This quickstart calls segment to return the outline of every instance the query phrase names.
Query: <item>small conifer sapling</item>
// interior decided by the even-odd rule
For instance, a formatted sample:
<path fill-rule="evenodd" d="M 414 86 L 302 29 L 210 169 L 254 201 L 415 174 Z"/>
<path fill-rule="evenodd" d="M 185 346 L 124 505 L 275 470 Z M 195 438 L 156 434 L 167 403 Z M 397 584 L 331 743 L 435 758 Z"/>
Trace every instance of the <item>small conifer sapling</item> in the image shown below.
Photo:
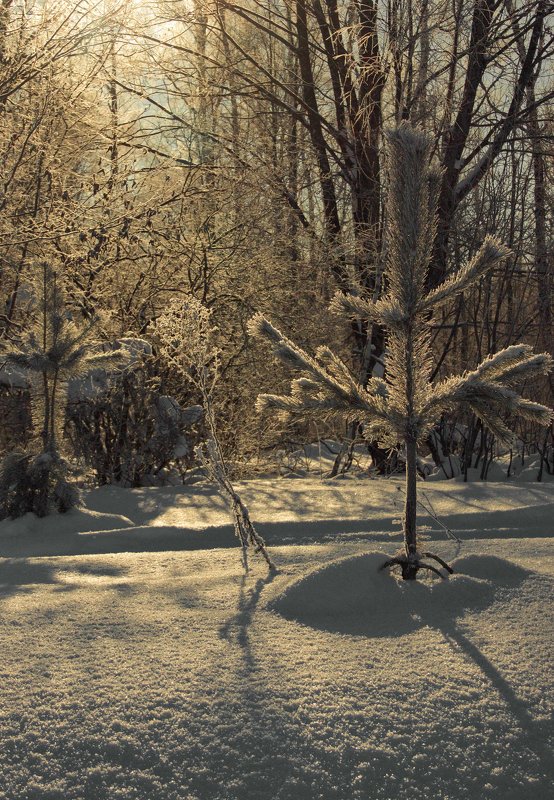
<path fill-rule="evenodd" d="M 386 378 L 370 377 L 366 385 L 361 386 L 344 363 L 327 346 L 320 347 L 312 358 L 258 313 L 250 322 L 250 333 L 267 338 L 273 345 L 274 353 L 297 372 L 289 395 L 260 394 L 257 402 L 258 410 L 274 409 L 299 418 L 333 417 L 363 423 L 365 437 L 387 446 L 404 445 L 406 458 L 406 483 L 403 521 L 404 551 L 388 560 L 382 567 L 400 566 L 404 580 L 415 579 L 420 568 L 445 576 L 423 559 L 431 558 L 450 573 L 451 569 L 439 556 L 418 550 L 417 525 L 417 448 L 443 413 L 462 406 L 473 411 L 501 442 L 510 442 L 512 435 L 504 418 L 518 416 L 546 426 L 552 418 L 552 409 L 521 397 L 514 386 L 548 373 L 553 363 L 549 353 L 534 354 L 528 344 L 515 344 L 485 359 L 476 369 L 431 384 L 433 362 L 430 338 L 430 323 L 433 312 L 477 282 L 510 254 L 507 248 L 488 236 L 474 258 L 430 292 L 425 288 L 436 230 L 436 204 L 438 176 L 430 165 L 431 141 L 406 124 L 387 134 L 387 160 L 389 179 L 384 279 L 385 293 L 379 300 L 369 299 L 359 287 L 348 294 L 338 293 L 332 301 L 333 311 L 386 328 Z"/>
<path fill-rule="evenodd" d="M 33 424 L 36 439 L 41 442 L 38 448 L 35 443 L 28 452 L 9 454 L 0 465 L 0 516 L 18 517 L 30 511 L 43 517 L 54 507 L 62 513 L 77 505 L 78 495 L 75 486 L 68 481 L 68 464 L 62 453 L 62 445 L 68 381 L 85 375 L 96 368 L 121 363 L 122 352 L 103 353 L 94 348 L 93 336 L 96 320 L 80 326 L 72 320 L 60 277 L 48 263 L 42 263 L 36 289 L 38 310 L 35 318 L 19 344 L 11 349 L 0 352 L 0 360 L 7 365 L 20 370 L 29 378 Z"/>

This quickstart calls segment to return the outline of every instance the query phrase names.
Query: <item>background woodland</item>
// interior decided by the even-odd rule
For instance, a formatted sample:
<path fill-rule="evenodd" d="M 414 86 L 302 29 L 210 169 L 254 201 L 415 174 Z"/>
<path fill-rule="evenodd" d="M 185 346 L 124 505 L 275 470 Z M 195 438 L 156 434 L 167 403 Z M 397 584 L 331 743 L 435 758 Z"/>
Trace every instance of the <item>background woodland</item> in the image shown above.
<path fill-rule="evenodd" d="M 69 395 L 61 432 L 69 458 L 79 458 L 99 481 L 135 484 L 176 464 L 184 475 L 194 452 L 179 439 L 185 426 L 196 420 L 195 437 L 202 437 L 201 423 L 189 410 L 199 402 L 194 374 L 188 382 L 159 346 L 158 322 L 172 302 L 193 299 L 209 310 L 219 355 L 212 403 L 226 457 L 243 475 L 272 461 L 276 454 L 317 438 L 352 439 L 358 430 L 329 420 L 284 426 L 277 417 L 259 417 L 254 407 L 258 392 L 281 392 L 288 382 L 287 370 L 274 363 L 265 344 L 250 338 L 246 324 L 255 312 L 263 313 L 307 351 L 331 344 L 363 383 L 386 369 L 383 330 L 355 321 L 350 325 L 329 313 L 328 304 L 337 290 L 381 293 L 386 244 L 383 237 L 388 179 L 383 153 L 384 132 L 407 120 L 433 139 L 433 162 L 441 171 L 435 187 L 439 222 L 427 288 L 431 290 L 475 255 L 487 235 L 494 234 L 513 253 L 500 267 L 442 309 L 432 328 L 435 379 L 473 368 L 488 354 L 522 341 L 552 354 L 554 112 L 552 3 L 542 0 L 323 0 L 104 2 L 0 0 L 0 349 L 10 353 L 39 328 L 53 290 L 44 286 L 48 274 L 60 285 L 57 313 L 104 342 L 144 340 L 123 375 L 95 398 Z M 465 467 L 479 466 L 483 478 L 499 446 L 470 413 L 445 414 L 426 444 L 437 465 L 453 452 Z M 6 368 L 0 390 L 4 422 L 0 442 L 3 453 L 27 446 L 38 434 L 33 424 L 33 394 Z M 518 422 L 517 455 L 539 454 L 541 472 L 554 472 L 553 430 Z M 552 376 L 524 389 L 524 394 L 552 406 Z M 395 454 L 369 444 L 376 468 L 389 470 Z"/>

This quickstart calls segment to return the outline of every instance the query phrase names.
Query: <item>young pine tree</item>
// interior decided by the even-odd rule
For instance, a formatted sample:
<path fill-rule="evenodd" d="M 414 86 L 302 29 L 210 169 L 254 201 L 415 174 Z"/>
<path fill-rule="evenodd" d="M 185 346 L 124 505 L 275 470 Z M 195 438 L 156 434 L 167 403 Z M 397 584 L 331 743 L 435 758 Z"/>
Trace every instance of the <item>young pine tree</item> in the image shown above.
<path fill-rule="evenodd" d="M 333 309 L 352 317 L 383 326 L 387 332 L 386 378 L 371 377 L 365 387 L 359 384 L 342 361 L 328 347 L 320 347 L 313 358 L 288 339 L 259 314 L 250 321 L 250 332 L 271 340 L 276 355 L 301 374 L 293 381 L 289 396 L 259 395 L 258 409 L 275 409 L 304 418 L 325 414 L 363 422 L 365 436 L 389 446 L 403 443 L 406 454 L 406 491 L 403 524 L 405 550 L 382 566 L 400 565 L 404 579 L 415 579 L 418 571 L 423 568 L 440 574 L 436 568 L 424 562 L 423 557 L 433 558 L 449 571 L 449 567 L 438 556 L 418 551 L 416 520 L 417 490 L 416 460 L 418 447 L 442 413 L 461 406 L 471 409 L 500 441 L 510 441 L 511 435 L 504 417 L 518 415 L 546 426 L 552 417 L 551 409 L 523 398 L 513 388 L 519 381 L 532 379 L 551 370 L 551 357 L 547 354 L 534 355 L 528 345 L 516 344 L 488 357 L 475 370 L 431 384 L 432 354 L 430 343 L 430 322 L 433 312 L 475 283 L 508 255 L 506 248 L 488 236 L 474 258 L 437 288 L 428 293 L 426 283 L 436 228 L 436 196 L 437 176 L 429 165 L 431 144 L 425 136 L 404 125 L 387 135 L 387 159 L 390 182 L 387 202 L 386 259 L 384 276 L 385 295 L 376 302 L 359 292 L 337 295 L 332 302 Z"/>
<path fill-rule="evenodd" d="M 67 479 L 68 465 L 61 452 L 61 446 L 67 394 L 67 383 L 69 379 L 83 376 L 96 367 L 120 363 L 121 353 L 97 353 L 91 346 L 95 322 L 80 327 L 71 320 L 60 278 L 48 264 L 43 264 L 37 289 L 38 309 L 36 317 L 27 334 L 18 346 L 11 350 L 0 352 L 0 362 L 19 369 L 29 377 L 34 431 L 38 436 L 39 446 L 26 453 L 10 453 L 0 465 L 0 516 L 17 517 L 30 511 L 44 517 L 53 505 L 60 511 L 67 511 L 77 503 L 77 492 Z"/>

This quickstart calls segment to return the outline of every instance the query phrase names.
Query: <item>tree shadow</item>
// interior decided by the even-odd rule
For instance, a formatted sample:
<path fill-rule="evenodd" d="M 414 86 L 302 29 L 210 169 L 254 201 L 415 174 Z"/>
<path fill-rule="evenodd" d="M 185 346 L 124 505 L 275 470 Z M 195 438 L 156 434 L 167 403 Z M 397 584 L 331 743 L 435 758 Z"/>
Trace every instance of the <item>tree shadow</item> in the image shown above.
<path fill-rule="evenodd" d="M 469 637 L 455 624 L 439 628 L 445 639 L 454 650 L 460 650 L 468 661 L 477 666 L 485 677 L 498 693 L 518 725 L 524 736 L 524 743 L 535 755 L 540 763 L 543 771 L 549 780 L 554 780 L 554 768 L 551 749 L 545 742 L 547 731 L 544 722 L 534 720 L 523 700 L 519 698 L 510 684 L 501 673 Z"/>
<path fill-rule="evenodd" d="M 34 562 L 27 559 L 6 559 L 0 562 L 0 591 L 4 588 L 8 591 L 19 586 L 38 584 L 52 584 L 58 582 L 57 571 L 51 564 L 46 564 Z"/>
<path fill-rule="evenodd" d="M 219 637 L 230 642 L 235 641 L 240 647 L 242 652 L 244 672 L 247 673 L 255 669 L 255 662 L 252 650 L 249 630 L 264 588 L 273 581 L 277 574 L 273 569 L 263 578 L 258 579 L 253 588 L 247 589 L 247 575 L 243 574 L 240 581 L 237 613 L 221 626 L 219 632 Z"/>
<path fill-rule="evenodd" d="M 78 589 L 80 584 L 70 580 L 72 574 L 96 577 L 117 577 L 122 576 L 128 571 L 121 567 L 91 563 L 81 563 L 77 565 L 65 566 L 59 566 L 50 562 L 23 558 L 8 558 L 0 560 L 0 599 L 18 593 L 30 593 L 37 587 L 43 585 L 52 585 L 55 591 L 68 592 Z M 125 590 L 126 584 L 110 584 L 110 588 L 117 588 Z"/>
<path fill-rule="evenodd" d="M 384 555 L 374 553 L 343 560 L 315 572 L 299 581 L 268 605 L 283 616 L 300 624 L 328 632 L 368 638 L 404 636 L 426 626 L 441 633 L 450 646 L 463 654 L 464 658 L 477 667 L 488 682 L 498 693 L 518 725 L 526 747 L 534 753 L 548 779 L 554 778 L 551 752 L 545 741 L 545 724 L 534 720 L 527 707 L 498 669 L 459 625 L 458 620 L 467 612 L 485 611 L 505 589 L 515 589 L 532 576 L 529 571 L 501 558 L 483 555 L 458 558 L 453 565 L 457 573 L 448 580 L 441 581 L 433 577 L 420 581 L 401 581 L 377 570 L 384 559 Z"/>
<path fill-rule="evenodd" d="M 554 780 L 554 767 L 550 748 L 545 742 L 545 723 L 533 719 L 524 700 L 520 698 L 500 671 L 460 627 L 457 623 L 458 613 L 447 603 L 428 606 L 422 616 L 422 622 L 441 632 L 448 644 L 456 651 L 460 651 L 467 660 L 476 666 L 501 697 L 510 713 L 516 721 L 524 737 L 524 743 L 535 755 L 548 779 Z M 480 593 L 480 597 L 476 596 L 474 605 L 467 610 L 483 610 L 493 602 L 501 590 L 508 588 L 515 589 L 533 574 L 503 559 L 490 556 L 469 556 L 457 561 L 458 569 L 474 579 L 487 582 L 489 589 Z"/>
<path fill-rule="evenodd" d="M 447 625 L 467 611 L 479 611 L 490 605 L 500 589 L 516 585 L 526 578 L 529 572 L 505 560 L 489 556 L 469 556 L 455 560 L 454 565 L 456 574 L 444 582 L 432 576 L 414 582 L 397 580 L 389 571 L 379 571 L 387 556 L 382 553 L 370 553 L 341 560 L 313 572 L 291 586 L 268 605 L 286 618 L 328 632 L 373 638 L 402 636 L 426 625 L 437 627 Z"/>
<path fill-rule="evenodd" d="M 119 566 L 90 563 L 82 563 L 73 565 L 69 568 L 63 568 L 59 571 L 67 571 L 84 575 L 103 577 L 118 577 L 126 573 L 127 569 Z"/>
<path fill-rule="evenodd" d="M 469 514 L 462 512 L 442 516 L 441 520 L 452 530 L 474 539 L 493 538 L 522 538 L 550 538 L 552 534 L 552 528 L 550 524 L 545 524 L 545 520 L 551 520 L 554 509 L 554 503 L 544 503 L 535 505 L 531 513 L 529 507 L 499 510 L 489 510 L 485 509 L 481 512 L 476 512 Z"/>
<path fill-rule="evenodd" d="M 258 665 L 252 644 L 251 626 L 264 589 L 275 579 L 276 573 L 270 572 L 249 588 L 247 576 L 242 576 L 239 587 L 239 594 L 236 613 L 219 627 L 219 637 L 238 649 L 239 660 L 234 677 L 239 707 L 248 721 L 241 731 L 241 739 L 250 761 L 264 764 L 264 770 L 255 774 L 255 793 L 250 788 L 251 780 L 237 764 L 241 782 L 245 780 L 246 793 L 247 797 L 269 798 L 277 800 L 309 800 L 314 797 L 312 785 L 302 786 L 302 776 L 298 776 L 298 762 L 308 764 L 312 755 L 312 745 L 305 739 L 301 728 L 274 700 L 272 692 L 268 692 L 267 679 Z M 318 780 L 325 786 L 325 776 L 318 776 Z M 295 759 L 290 758 L 291 753 L 295 753 Z"/>

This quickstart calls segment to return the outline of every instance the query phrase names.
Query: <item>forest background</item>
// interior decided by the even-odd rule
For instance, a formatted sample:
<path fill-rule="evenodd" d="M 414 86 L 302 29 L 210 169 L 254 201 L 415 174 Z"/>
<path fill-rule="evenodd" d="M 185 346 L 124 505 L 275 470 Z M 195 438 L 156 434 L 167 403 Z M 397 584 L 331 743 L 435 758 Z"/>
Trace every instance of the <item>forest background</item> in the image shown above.
<path fill-rule="evenodd" d="M 354 438 L 358 431 L 329 422 L 287 425 L 275 418 L 260 419 L 254 408 L 258 392 L 281 392 L 290 377 L 247 332 L 247 320 L 259 310 L 309 352 L 325 342 L 341 353 L 361 380 L 386 368 L 383 332 L 360 321 L 349 326 L 328 312 L 335 290 L 380 292 L 386 245 L 383 235 L 387 177 L 383 155 L 383 132 L 406 120 L 432 137 L 434 162 L 443 170 L 436 188 L 439 220 L 429 282 L 432 289 L 474 255 L 488 234 L 493 234 L 513 252 L 501 267 L 443 309 L 432 330 L 436 378 L 471 368 L 489 354 L 520 340 L 554 354 L 552 323 L 554 118 L 552 3 L 541 0 L 398 0 L 223 2 L 28 2 L 0 1 L 0 348 L 6 352 L 23 343 L 30 329 L 39 330 L 52 275 L 59 284 L 64 316 L 81 329 L 93 322 L 97 340 L 135 342 L 132 366 L 98 394 L 71 396 L 63 424 L 67 454 L 78 457 L 98 482 L 137 484 L 178 467 L 182 475 L 192 463 L 193 447 L 179 447 L 180 435 L 194 417 L 181 411 L 198 403 L 194 380 L 184 381 L 158 345 L 157 323 L 172 301 L 197 301 L 210 311 L 220 355 L 213 404 L 226 457 L 244 476 L 309 440 Z M 471 414 L 446 415 L 426 444 L 437 465 L 453 452 L 465 468 L 478 465 L 483 478 L 499 447 Z M 4 424 L 0 437 L 2 452 L 33 445 L 32 390 L 6 369 L 0 387 Z M 554 470 L 554 431 L 519 422 L 516 450 L 539 455 L 538 477 Z M 552 406 L 552 377 L 526 389 L 527 395 Z M 397 455 L 369 444 L 376 468 L 387 471 Z"/>

